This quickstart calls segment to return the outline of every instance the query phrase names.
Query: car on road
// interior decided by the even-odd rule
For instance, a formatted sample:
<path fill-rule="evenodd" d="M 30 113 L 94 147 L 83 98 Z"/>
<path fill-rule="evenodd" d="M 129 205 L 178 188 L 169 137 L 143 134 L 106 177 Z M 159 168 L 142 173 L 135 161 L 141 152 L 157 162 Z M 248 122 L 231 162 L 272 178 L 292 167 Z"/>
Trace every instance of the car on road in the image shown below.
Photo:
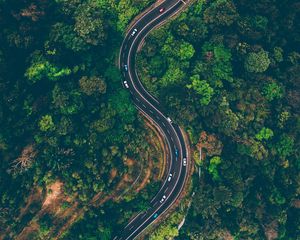
<path fill-rule="evenodd" d="M 128 82 L 126 80 L 123 82 L 125 87 L 128 88 L 129 88 Z"/>
<path fill-rule="evenodd" d="M 179 149 L 175 148 L 175 154 L 177 158 L 178 156 L 178 150 Z"/>
<path fill-rule="evenodd" d="M 128 71 L 128 65 L 124 65 L 125 72 L 126 71 Z"/>
<path fill-rule="evenodd" d="M 136 28 L 132 31 L 131 36 L 134 36 L 138 30 Z"/>
<path fill-rule="evenodd" d="M 155 213 L 153 216 L 154 220 L 155 219 L 158 217 L 158 213 Z"/>
<path fill-rule="evenodd" d="M 165 8 L 160 8 L 159 11 L 161 13 L 163 13 L 165 10 Z"/>
<path fill-rule="evenodd" d="M 186 158 L 183 158 L 183 166 L 186 166 L 187 165 L 187 161 Z"/>
<path fill-rule="evenodd" d="M 170 123 L 172 123 L 172 121 L 170 117 L 167 117 L 167 121 Z"/>
<path fill-rule="evenodd" d="M 163 203 L 165 201 L 166 197 L 165 194 L 160 201 L 160 203 Z"/>
<path fill-rule="evenodd" d="M 168 178 L 168 182 L 170 182 L 172 178 L 173 175 L 170 173 Z"/>

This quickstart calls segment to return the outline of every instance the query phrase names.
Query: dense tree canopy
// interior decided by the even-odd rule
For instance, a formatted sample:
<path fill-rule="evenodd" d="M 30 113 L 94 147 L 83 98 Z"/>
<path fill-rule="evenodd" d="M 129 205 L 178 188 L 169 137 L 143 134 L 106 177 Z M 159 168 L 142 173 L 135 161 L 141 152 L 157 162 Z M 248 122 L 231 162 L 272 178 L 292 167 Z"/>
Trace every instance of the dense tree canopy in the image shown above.
<path fill-rule="evenodd" d="M 178 239 L 296 239 L 299 234 L 299 218 L 295 212 L 299 209 L 293 204 L 299 193 L 299 183 L 298 179 L 299 163 L 298 157 L 299 153 L 299 112 L 295 104 L 300 104 L 298 95 L 299 89 L 299 32 L 295 31 L 299 27 L 296 18 L 299 7 L 293 0 L 288 5 L 274 1 L 234 1 L 228 0 L 200 1 L 195 2 L 187 11 L 165 27 L 157 30 L 149 36 L 139 56 L 139 71 L 143 82 L 173 116 L 187 131 L 192 142 L 198 148 L 192 153 L 200 170 L 194 180 L 195 193 L 186 223 L 179 233 Z M 172 45 L 182 41 L 191 44 L 196 51 L 191 58 L 182 58 L 171 51 Z M 160 61 L 168 63 L 157 71 L 153 67 L 151 58 L 161 54 Z M 166 81 L 161 76 L 170 75 L 170 68 L 174 74 L 176 81 Z M 182 71 L 179 79 L 173 65 Z M 291 9 L 290 4 L 296 9 Z"/>
<path fill-rule="evenodd" d="M 161 183 L 157 178 L 146 179 L 142 190 L 132 189 L 132 183 L 142 170 L 149 169 L 153 177 L 160 170 L 149 164 L 156 164 L 161 150 L 154 134 L 147 130 L 130 99 L 130 93 L 122 87 L 122 76 L 116 65 L 119 50 L 127 27 L 132 19 L 149 6 L 154 0 L 55 0 L 0 0 L 0 239 L 54 239 L 60 234 L 60 239 L 110 239 L 126 225 L 132 216 L 149 207 L 149 201 L 156 193 Z M 182 13 L 148 35 L 137 57 L 137 71 L 145 87 L 158 98 L 164 111 L 187 132 L 196 166 L 192 185 L 194 196 L 187 195 L 187 201 L 181 201 L 178 209 L 150 235 L 150 239 L 176 238 L 181 239 L 274 239 L 291 240 L 298 239 L 300 234 L 299 201 L 299 156 L 300 110 L 299 81 L 300 65 L 299 5 L 297 1 L 249 0 L 190 1 Z M 58 196 L 53 205 L 44 204 L 54 196 Z M 178 225 L 185 218 L 185 225 L 178 231 Z M 154 148 L 149 145 L 149 141 L 157 141 Z"/>
<path fill-rule="evenodd" d="M 270 64 L 270 60 L 268 56 L 268 53 L 262 50 L 257 53 L 251 52 L 247 57 L 245 61 L 245 68 L 248 72 L 259 73 L 263 72 L 267 70 Z"/>

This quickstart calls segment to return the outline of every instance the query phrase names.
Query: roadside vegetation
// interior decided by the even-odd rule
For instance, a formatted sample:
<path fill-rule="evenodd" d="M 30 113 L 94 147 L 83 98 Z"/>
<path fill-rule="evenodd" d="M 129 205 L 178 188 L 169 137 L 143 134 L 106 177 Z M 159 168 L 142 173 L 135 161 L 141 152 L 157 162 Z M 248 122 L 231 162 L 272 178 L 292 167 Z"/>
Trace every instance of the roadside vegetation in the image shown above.
<path fill-rule="evenodd" d="M 0 239 L 83 239 L 108 240 L 118 233 L 136 213 L 147 208 L 149 201 L 158 190 L 163 176 L 163 146 L 154 129 L 148 128 L 130 100 L 129 93 L 122 88 L 120 73 L 116 63 L 124 32 L 132 19 L 155 0 L 17 0 L 0 0 L 0 232 Z M 300 47 L 299 3 L 294 0 L 273 1 L 269 0 L 196 0 L 185 12 L 148 36 L 138 57 L 138 72 L 146 88 L 159 99 L 166 112 L 185 129 L 190 138 L 197 171 L 193 177 L 194 196 L 188 212 L 186 205 L 158 227 L 149 238 L 154 240 L 170 238 L 198 240 L 203 239 L 271 239 L 294 240 L 300 236 L 299 163 Z M 185 225 L 178 231 L 177 226 L 186 215 Z"/>
<path fill-rule="evenodd" d="M 0 1 L 0 103 L 0 239 L 47 239 L 62 234 L 60 228 L 66 231 L 79 218 L 88 219 L 91 207 L 103 204 L 106 197 L 113 194 L 110 206 L 118 211 L 115 197 L 122 194 L 141 173 L 138 192 L 145 192 L 135 199 L 133 193 L 129 193 L 117 201 L 124 201 L 122 218 L 94 227 L 95 232 L 82 231 L 82 239 L 97 233 L 97 238 L 110 239 L 114 228 L 123 223 L 137 211 L 143 209 L 157 187 L 154 182 L 150 188 L 146 184 L 155 176 L 152 171 L 156 170 L 160 160 L 161 149 L 157 149 L 156 137 L 149 139 L 149 129 L 145 131 L 145 125 L 130 100 L 128 92 L 123 89 L 121 83 L 121 76 L 115 62 L 125 29 L 131 20 L 154 1 L 136 1 L 132 0 L 110 1 L 67 1 L 63 0 L 51 1 L 11 1 Z M 103 213 L 98 216 L 107 218 L 110 212 L 97 209 Z M 150 175 L 148 169 L 148 160 L 153 156 Z M 152 191 L 144 191 L 145 186 Z M 72 231 L 64 236 L 72 236 Z M 142 184 L 142 180 L 147 177 L 146 182 Z M 161 180 L 156 177 L 157 184 Z"/>
<path fill-rule="evenodd" d="M 299 202 L 299 138 L 300 128 L 299 107 L 300 103 L 299 92 L 300 57 L 299 26 L 299 15 L 300 5 L 295 1 L 243 1 L 221 0 L 210 1 L 198 0 L 174 20 L 150 34 L 138 56 L 138 72 L 144 84 L 163 104 L 166 112 L 170 113 L 175 121 L 185 128 L 193 144 L 193 155 L 199 171 L 195 175 L 194 184 L 195 195 L 184 226 L 178 233 L 169 225 L 169 233 L 164 230 L 165 239 L 175 235 L 181 239 L 298 239 L 300 233 Z"/>
<path fill-rule="evenodd" d="M 300 5 L 294 1 L 233 1 L 229 0 L 201 1 L 195 2 L 187 11 L 165 26 L 155 31 L 148 37 L 138 58 L 139 74 L 144 84 L 164 105 L 165 111 L 171 113 L 174 120 L 180 123 L 188 133 L 194 145 L 194 158 L 201 172 L 194 180 L 195 195 L 185 225 L 177 235 L 180 239 L 297 239 L 299 235 L 299 135 L 300 127 L 299 110 L 300 100 L 299 96 L 300 50 L 298 23 Z M 170 228 L 170 235 L 165 232 L 165 237 L 174 235 Z"/>

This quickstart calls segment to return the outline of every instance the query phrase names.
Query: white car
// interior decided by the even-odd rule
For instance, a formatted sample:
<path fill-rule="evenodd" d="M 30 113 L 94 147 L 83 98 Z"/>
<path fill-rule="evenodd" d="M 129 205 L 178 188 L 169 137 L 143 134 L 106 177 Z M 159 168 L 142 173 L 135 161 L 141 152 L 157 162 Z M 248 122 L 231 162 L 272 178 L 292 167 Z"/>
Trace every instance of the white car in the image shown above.
<path fill-rule="evenodd" d="M 168 182 L 170 182 L 172 178 L 172 174 L 170 173 L 168 178 Z"/>
<path fill-rule="evenodd" d="M 126 81 L 123 82 L 125 87 L 128 88 L 129 88 L 128 82 Z"/>
<path fill-rule="evenodd" d="M 183 166 L 186 166 L 187 164 L 187 159 L 185 158 L 183 158 Z"/>
<path fill-rule="evenodd" d="M 168 122 L 171 123 L 172 123 L 172 119 L 171 121 L 170 117 L 167 117 Z"/>
<path fill-rule="evenodd" d="M 134 36 L 138 30 L 136 28 L 132 31 L 131 36 Z"/>
<path fill-rule="evenodd" d="M 129 66 L 125 65 L 124 66 L 125 71 L 128 71 L 128 67 Z"/>
<path fill-rule="evenodd" d="M 160 201 L 160 203 L 163 203 L 166 198 L 165 194 Z"/>

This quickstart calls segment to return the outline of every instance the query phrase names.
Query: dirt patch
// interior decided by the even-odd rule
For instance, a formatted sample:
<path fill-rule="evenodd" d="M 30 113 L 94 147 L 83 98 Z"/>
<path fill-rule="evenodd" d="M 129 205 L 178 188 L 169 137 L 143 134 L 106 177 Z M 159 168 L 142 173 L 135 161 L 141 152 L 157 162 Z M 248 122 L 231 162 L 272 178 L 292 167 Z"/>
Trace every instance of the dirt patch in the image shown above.
<path fill-rule="evenodd" d="M 152 171 L 152 168 L 153 164 L 151 160 L 149 163 L 149 167 L 146 169 L 145 176 L 143 180 L 140 185 L 136 188 L 136 192 L 138 192 L 143 189 L 146 185 L 147 184 L 148 184 Z"/>
<path fill-rule="evenodd" d="M 61 198 L 62 193 L 62 189 L 63 183 L 59 181 L 57 181 L 52 184 L 48 186 L 47 187 L 47 193 L 46 197 L 42 206 L 42 210 L 50 205 L 58 204 L 57 203 Z"/>
<path fill-rule="evenodd" d="M 115 168 L 113 168 L 110 173 L 110 181 L 111 181 L 116 177 L 117 173 L 117 169 Z"/>
<path fill-rule="evenodd" d="M 161 156 L 158 157 L 158 161 L 159 161 L 156 167 L 159 169 L 159 172 L 155 179 L 156 180 L 161 180 L 166 170 L 167 162 L 167 157 L 168 151 L 166 145 L 166 144 L 159 131 L 155 125 L 147 119 L 145 121 L 147 127 L 151 129 L 154 133 L 158 141 L 157 143 L 154 141 L 148 142 L 151 144 L 156 148 L 156 152 L 161 152 Z"/>
<path fill-rule="evenodd" d="M 32 208 L 33 205 L 37 204 L 40 205 L 43 197 L 43 192 L 41 188 L 34 188 L 30 194 L 29 195 L 26 201 L 26 205 L 22 208 L 20 209 L 20 213 L 18 217 L 16 219 L 20 220 L 21 219 L 30 211 L 33 212 L 33 211 L 38 212 L 39 210 L 38 208 L 34 210 Z M 11 231 L 11 227 L 9 225 L 8 228 L 3 231 L 5 232 L 1 233 L 0 238 L 1 239 L 8 235 Z M 28 231 L 30 231 L 30 229 L 25 230 Z"/>
<path fill-rule="evenodd" d="M 128 166 L 132 166 L 136 163 L 135 162 L 133 159 L 129 158 L 127 158 L 125 162 L 126 165 Z"/>
<path fill-rule="evenodd" d="M 30 239 L 30 235 L 33 233 L 38 231 L 39 230 L 39 226 L 36 222 L 32 222 L 30 225 L 30 226 L 25 227 L 22 231 L 20 235 L 17 238 L 16 236 L 16 240 L 26 240 Z"/>
<path fill-rule="evenodd" d="M 101 192 L 98 193 L 89 201 L 88 206 L 93 206 L 98 207 L 100 206 L 109 200 L 118 201 L 126 192 L 126 190 L 135 188 L 134 191 L 139 192 L 147 185 L 152 177 L 155 168 L 159 169 L 159 172 L 155 173 L 157 179 L 162 178 L 167 162 L 166 146 L 158 130 L 149 123 L 147 121 L 147 125 L 151 131 L 147 138 L 147 140 L 151 146 L 151 150 L 144 153 L 145 162 L 143 162 L 143 167 L 138 166 L 138 162 L 134 159 L 130 158 L 124 159 L 124 163 L 130 170 L 129 172 L 123 175 L 112 191 L 108 194 Z M 63 188 L 63 182 L 57 181 L 46 187 L 46 195 L 44 201 L 40 200 L 42 207 L 40 211 L 35 216 L 35 220 L 43 216 L 47 212 L 51 212 L 56 216 L 47 238 L 58 239 L 79 219 L 85 214 L 87 208 L 81 208 L 77 202 L 74 202 L 74 196 L 71 198 L 64 195 Z M 27 235 L 37 230 L 29 228 L 33 225 L 38 229 L 38 225 L 32 220 L 23 230 L 21 234 L 19 234 L 20 239 L 25 239 Z M 110 178 L 111 180 L 115 179 L 118 174 L 118 170 L 115 168 L 110 170 Z M 69 204 L 66 208 L 63 206 L 65 202 Z M 149 155 L 153 156 L 155 157 L 150 159 Z"/>
<path fill-rule="evenodd" d="M 297 199 L 293 201 L 291 205 L 295 208 L 299 209 L 300 207 L 300 200 L 298 199 Z"/>
<path fill-rule="evenodd" d="M 21 207 L 20 214 L 17 219 L 21 219 L 28 211 L 30 206 L 35 202 L 40 202 L 42 198 L 42 189 L 40 188 L 39 188 L 32 190 L 32 191 L 30 195 L 27 200 L 26 206 L 22 208 Z"/>
<path fill-rule="evenodd" d="M 273 221 L 264 228 L 265 230 L 265 235 L 267 239 L 268 240 L 274 240 L 278 238 L 278 223 L 277 221 Z"/>
<path fill-rule="evenodd" d="M 118 196 L 118 191 L 120 191 L 127 182 L 130 182 L 130 177 L 126 173 L 121 180 L 111 194 L 108 195 L 101 192 L 95 195 L 88 205 L 98 207 L 105 203 L 107 201 L 111 199 L 115 200 Z M 78 209 L 76 204 L 76 206 L 74 206 L 74 211 L 72 211 L 73 215 L 71 217 L 59 230 L 55 237 L 51 238 L 54 240 L 58 240 L 66 230 L 70 228 L 79 218 L 83 216 L 86 210 L 84 208 L 80 209 Z"/>
<path fill-rule="evenodd" d="M 70 219 L 61 227 L 59 231 L 56 235 L 56 236 L 51 238 L 51 239 L 56 240 L 58 240 L 65 231 L 69 228 L 70 228 L 71 224 L 72 226 L 73 224 L 79 217 L 83 216 L 83 215 L 85 211 L 83 208 L 81 209 L 76 209 L 76 211 L 74 211 Z"/>
<path fill-rule="evenodd" d="M 48 236 L 54 232 L 57 226 L 64 217 L 69 216 L 73 216 L 77 209 L 76 203 L 72 206 L 68 208 L 62 209 L 62 202 L 68 203 L 72 202 L 72 198 L 67 196 L 63 192 L 63 183 L 58 180 L 51 184 L 46 187 L 46 195 L 43 201 L 40 193 L 40 198 L 41 206 L 40 210 L 36 212 L 35 216 L 29 221 L 22 231 L 17 237 L 16 239 L 31 239 L 30 235 L 39 230 L 38 223 L 39 219 L 43 217 L 44 215 L 48 213 L 52 214 L 56 216 L 49 234 L 47 234 Z M 26 212 L 24 211 L 23 215 Z M 33 196 L 30 198 L 34 198 Z"/>

